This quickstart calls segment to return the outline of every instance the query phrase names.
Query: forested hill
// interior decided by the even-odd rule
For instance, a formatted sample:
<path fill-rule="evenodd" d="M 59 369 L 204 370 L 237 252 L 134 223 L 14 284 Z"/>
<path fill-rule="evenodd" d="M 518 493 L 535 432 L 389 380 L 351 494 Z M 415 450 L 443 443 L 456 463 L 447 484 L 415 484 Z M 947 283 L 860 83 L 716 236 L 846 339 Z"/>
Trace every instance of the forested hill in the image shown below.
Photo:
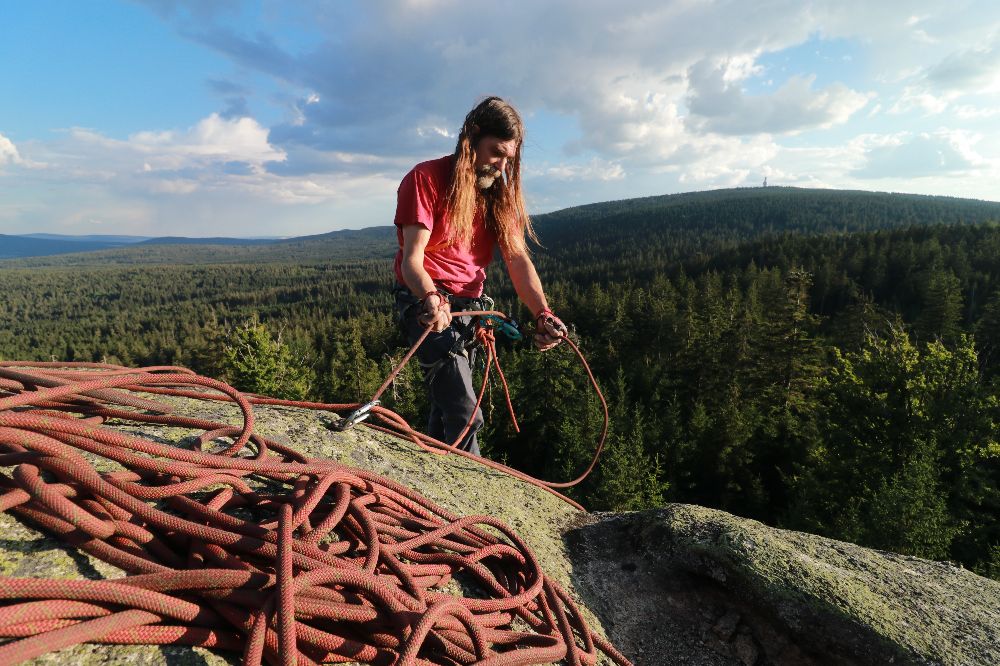
<path fill-rule="evenodd" d="M 1000 202 L 936 196 L 860 191 L 782 187 L 768 187 L 724 189 L 621 200 L 576 206 L 534 218 L 554 230 L 565 231 L 582 224 L 611 220 L 625 225 L 673 223 L 688 229 L 726 226 L 742 232 L 767 231 L 860 231 L 914 224 L 955 223 L 977 223 L 1000 220 Z"/>
<path fill-rule="evenodd" d="M 272 239 L 196 238 L 171 237 L 155 238 L 112 249 L 92 248 L 99 251 L 82 251 L 84 243 L 66 243 L 56 251 L 45 251 L 46 256 L 26 256 L 23 252 L 18 255 L 24 258 L 0 261 L 0 268 L 13 268 L 169 264 L 217 264 L 277 262 L 294 263 L 310 263 L 391 257 L 395 250 L 393 229 L 387 226 L 355 230 L 334 231 L 324 234 L 276 240 Z M 14 253 L 5 254 L 2 247 L 7 238 L 20 239 L 25 237 L 0 237 L 0 260 Z"/>
<path fill-rule="evenodd" d="M 62 238 L 42 238 L 27 236 L 8 235 L 0 234 L 0 259 L 68 253 L 82 253 L 120 246 L 123 243 L 98 240 L 74 240 Z"/>
<path fill-rule="evenodd" d="M 728 189 L 640 198 L 583 205 L 533 217 L 546 250 L 561 250 L 569 262 L 587 262 L 590 254 L 631 254 L 637 250 L 636 237 L 642 238 L 641 249 L 657 252 L 662 259 L 675 259 L 725 250 L 762 235 L 780 233 L 840 233 L 936 224 L 977 224 L 1000 221 L 1000 203 L 947 197 L 781 187 Z M 395 252 L 395 231 L 390 225 L 279 240 L 156 238 L 122 248 L 0 262 L 0 266 L 19 267 L 150 264 L 202 264 L 280 262 L 303 263 L 388 258 Z"/>
<path fill-rule="evenodd" d="M 934 197 L 758 187 L 595 204 L 536 217 L 543 245 L 534 258 L 551 305 L 574 330 L 607 397 L 612 416 L 606 452 L 594 475 L 569 492 L 592 509 L 640 509 L 671 501 L 706 505 L 780 525 L 923 557 L 952 559 L 1000 579 L 1000 285 L 1000 204 Z M 0 359 L 102 361 L 136 365 L 180 364 L 256 393 L 334 402 L 367 401 L 407 348 L 391 311 L 393 229 L 389 226 L 253 245 L 141 244 L 109 251 L 0 263 Z M 601 422 L 596 400 L 569 350 L 538 354 L 528 339 L 503 345 L 500 355 L 518 414 L 519 432 L 499 414 L 502 400 L 495 392 L 483 402 L 490 418 L 480 437 L 485 454 L 547 479 L 573 479 L 589 461 Z M 401 374 L 384 400 L 413 423 L 424 422 L 427 397 L 415 363 Z M 500 310 L 529 320 L 503 270 L 494 266 L 486 283 Z"/>
<path fill-rule="evenodd" d="M 545 244 L 559 261 L 561 271 L 579 269 L 607 257 L 630 256 L 640 260 L 648 254 L 659 264 L 676 261 L 696 264 L 719 252 L 729 250 L 762 237 L 787 234 L 838 234 L 918 226 L 1000 222 L 1000 203 L 938 196 L 782 187 L 728 189 L 624 200 L 570 208 L 535 218 Z M 631 262 L 607 278 L 624 278 L 635 264 Z"/>

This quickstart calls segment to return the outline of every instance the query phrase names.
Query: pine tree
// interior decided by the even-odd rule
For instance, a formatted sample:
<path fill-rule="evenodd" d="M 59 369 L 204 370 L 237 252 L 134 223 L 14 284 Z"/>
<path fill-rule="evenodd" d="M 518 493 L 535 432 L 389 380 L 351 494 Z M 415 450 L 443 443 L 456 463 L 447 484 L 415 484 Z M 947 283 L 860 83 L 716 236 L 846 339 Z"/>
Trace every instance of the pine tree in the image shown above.
<path fill-rule="evenodd" d="M 984 311 L 975 327 L 976 343 L 985 376 L 991 378 L 1000 375 L 1000 288 L 993 293 L 985 307 Z"/>
<path fill-rule="evenodd" d="M 757 430 L 747 435 L 742 503 L 743 514 L 761 518 L 779 513 L 787 506 L 789 491 L 786 478 L 803 459 L 816 435 L 815 415 L 822 357 L 817 331 L 820 319 L 809 312 L 811 275 L 802 269 L 794 269 L 783 275 L 772 272 L 762 289 L 760 309 L 760 324 L 752 330 L 754 357 L 746 372 L 747 399 L 753 403 L 751 426 Z"/>
<path fill-rule="evenodd" d="M 287 345 L 282 342 L 280 333 L 274 338 L 265 325 L 255 315 L 232 331 L 226 341 L 223 351 L 223 365 L 226 376 L 233 385 L 244 391 L 286 399 L 305 399 L 308 395 L 313 381 L 313 373 L 306 360 L 299 356 Z"/>
<path fill-rule="evenodd" d="M 213 310 L 199 332 L 199 337 L 189 340 L 187 356 L 183 363 L 199 374 L 213 378 L 222 377 L 225 373 L 225 333 Z"/>
<path fill-rule="evenodd" d="M 351 318 L 335 333 L 334 348 L 328 375 L 330 399 L 336 402 L 368 402 L 384 379 L 384 375 L 380 369 L 379 364 L 368 356 L 363 344 L 362 323 L 356 318 Z"/>
<path fill-rule="evenodd" d="M 950 271 L 935 270 L 929 275 L 923 294 L 923 304 L 920 314 L 914 324 L 914 330 L 918 340 L 927 341 L 939 339 L 949 343 L 954 341 L 961 332 L 963 305 L 963 299 L 960 280 Z"/>
<path fill-rule="evenodd" d="M 590 494 L 590 510 L 627 511 L 655 508 L 663 505 L 663 494 L 666 488 L 661 479 L 662 472 L 658 458 L 648 456 L 644 444 L 646 436 L 645 425 L 641 410 L 636 406 L 624 423 L 618 423 L 605 448 L 604 454 L 599 463 L 596 486 Z"/>
<path fill-rule="evenodd" d="M 864 346 L 869 335 L 883 332 L 886 328 L 887 322 L 891 322 L 893 318 L 891 314 L 879 308 L 870 294 L 859 290 L 857 284 L 852 282 L 849 289 L 849 301 L 839 313 L 829 321 L 827 328 L 830 343 L 843 351 L 857 351 Z"/>
<path fill-rule="evenodd" d="M 811 459 L 797 480 L 798 505 L 793 512 L 792 523 L 823 534 L 922 557 L 941 558 L 950 554 L 968 524 L 985 525 L 983 497 L 967 486 L 972 479 L 991 479 L 987 457 L 996 454 L 994 401 L 983 395 L 971 340 L 960 336 L 953 350 L 936 341 L 921 351 L 910 340 L 901 326 L 894 326 L 884 338 L 870 335 L 862 351 L 834 354 L 834 363 L 822 385 L 820 422 L 823 439 L 811 450 Z M 976 538 L 980 552 L 993 534 L 980 531 Z"/>

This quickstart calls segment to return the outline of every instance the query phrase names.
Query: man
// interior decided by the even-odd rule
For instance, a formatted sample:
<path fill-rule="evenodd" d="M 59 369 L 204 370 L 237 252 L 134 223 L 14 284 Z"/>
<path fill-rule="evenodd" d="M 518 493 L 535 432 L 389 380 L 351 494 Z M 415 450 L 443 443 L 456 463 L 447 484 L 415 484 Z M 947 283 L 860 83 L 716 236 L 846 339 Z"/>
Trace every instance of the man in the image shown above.
<path fill-rule="evenodd" d="M 395 221 L 400 248 L 395 260 L 396 308 L 412 345 L 428 326 L 432 331 L 416 353 L 424 372 L 432 404 L 427 434 L 452 445 L 471 418 L 472 426 L 458 447 L 476 455 L 480 454 L 476 434 L 483 424 L 482 412 L 475 407 L 476 394 L 471 382 L 474 351 L 471 346 L 474 322 L 468 317 L 453 317 L 451 312 L 484 309 L 483 288 L 486 270 L 498 245 L 517 294 L 536 317 L 535 345 L 543 352 L 559 344 L 567 329 L 549 308 L 538 275 L 529 256 L 526 239 L 537 240 L 524 205 L 520 170 L 524 130 L 522 120 L 513 107 L 498 97 L 488 97 L 468 113 L 460 132 L 454 154 L 419 164 L 405 176 L 399 187 Z"/>

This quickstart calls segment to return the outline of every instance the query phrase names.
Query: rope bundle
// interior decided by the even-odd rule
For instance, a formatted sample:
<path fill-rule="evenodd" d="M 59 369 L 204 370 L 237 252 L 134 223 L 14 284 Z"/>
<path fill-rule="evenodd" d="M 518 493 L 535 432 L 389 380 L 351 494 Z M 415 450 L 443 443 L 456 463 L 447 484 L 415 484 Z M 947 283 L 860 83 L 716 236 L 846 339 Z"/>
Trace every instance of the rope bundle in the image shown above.
<path fill-rule="evenodd" d="M 392 480 L 328 460 L 310 458 L 255 433 L 252 402 L 276 402 L 242 394 L 228 385 L 176 368 L 131 369 L 101 364 L 0 363 L 0 511 L 7 511 L 128 574 L 113 581 L 0 578 L 0 642 L 0 664 L 13 664 L 81 642 L 195 645 L 242 652 L 244 663 L 305 664 L 352 661 L 375 664 L 593 664 L 602 651 L 618 664 L 629 664 L 608 642 L 590 631 L 570 596 L 542 571 L 530 548 L 503 523 L 489 516 L 456 516 Z M 235 401 L 244 415 L 240 426 L 172 414 L 170 407 L 148 399 L 151 392 Z M 200 430 L 189 447 L 162 444 L 101 425 L 110 418 Z M 352 405 L 321 405 L 346 410 Z"/>

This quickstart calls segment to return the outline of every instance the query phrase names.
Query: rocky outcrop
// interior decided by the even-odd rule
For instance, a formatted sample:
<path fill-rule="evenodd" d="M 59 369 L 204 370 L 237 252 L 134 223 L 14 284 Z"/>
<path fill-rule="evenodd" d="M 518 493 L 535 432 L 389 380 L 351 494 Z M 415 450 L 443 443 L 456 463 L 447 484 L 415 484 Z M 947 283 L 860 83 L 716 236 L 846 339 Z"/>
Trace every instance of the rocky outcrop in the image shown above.
<path fill-rule="evenodd" d="M 722 512 L 689 505 L 669 505 L 663 509 L 641 513 L 589 515 L 587 523 L 566 533 L 576 591 L 600 620 L 611 639 L 640 664 L 798 665 L 803 664 L 917 664 L 984 665 L 1000 663 L 1000 584 L 949 564 L 918 559 L 797 532 L 776 529 Z"/>
<path fill-rule="evenodd" d="M 760 523 L 693 506 L 671 505 L 661 510 L 631 514 L 585 514 L 550 494 L 461 457 L 431 455 L 404 441 L 361 428 L 338 434 L 327 427 L 333 415 L 289 408 L 258 408 L 259 431 L 314 456 L 323 456 L 392 477 L 456 513 L 495 515 L 515 529 L 537 554 L 547 573 L 569 588 L 585 607 L 591 627 L 607 636 L 637 664 L 1000 664 L 1000 585 L 957 567 L 871 550 L 810 535 L 768 528 Z M 0 512 L 0 576 L 115 578 L 123 573 L 48 537 Z M 234 656 L 199 649 L 84 645 L 38 659 L 35 663 L 168 664 L 235 664 Z M 178 413 L 238 423 L 238 412 L 229 405 L 175 399 Z M 117 423 L 116 427 L 164 442 L 178 442 L 193 433 L 183 429 Z"/>

